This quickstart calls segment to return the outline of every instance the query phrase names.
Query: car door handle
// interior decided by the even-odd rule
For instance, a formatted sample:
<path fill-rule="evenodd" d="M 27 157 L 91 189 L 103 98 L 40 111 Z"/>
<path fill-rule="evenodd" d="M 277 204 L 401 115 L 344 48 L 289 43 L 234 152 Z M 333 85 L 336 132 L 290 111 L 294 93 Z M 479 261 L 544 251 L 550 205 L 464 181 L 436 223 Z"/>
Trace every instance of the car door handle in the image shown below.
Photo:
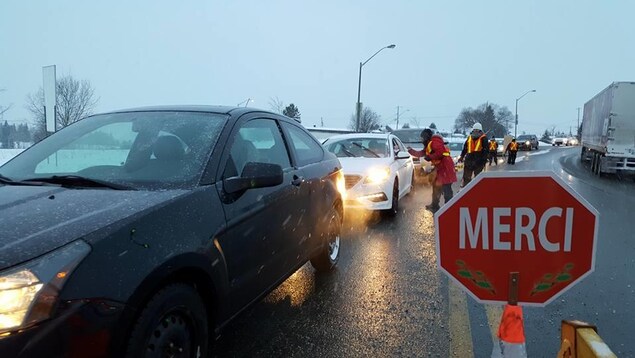
<path fill-rule="evenodd" d="M 294 178 L 291 183 L 292 185 L 296 186 L 300 186 L 304 181 L 304 177 L 302 177 L 294 176 Z"/>

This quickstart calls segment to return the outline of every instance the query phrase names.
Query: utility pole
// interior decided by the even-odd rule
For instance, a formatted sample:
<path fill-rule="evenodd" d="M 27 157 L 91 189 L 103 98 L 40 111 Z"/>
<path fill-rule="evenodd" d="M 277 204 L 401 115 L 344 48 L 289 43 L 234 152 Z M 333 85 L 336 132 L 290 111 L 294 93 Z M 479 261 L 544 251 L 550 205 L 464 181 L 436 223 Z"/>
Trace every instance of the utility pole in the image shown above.
<path fill-rule="evenodd" d="M 580 107 L 578 107 L 577 110 L 578 115 L 577 118 L 577 127 L 576 136 L 580 142 L 581 139 L 580 136 L 581 136 L 580 123 Z"/>
<path fill-rule="evenodd" d="M 400 111 L 400 107 L 404 107 L 402 106 L 397 106 L 396 121 L 396 129 L 399 129 L 399 125 Z M 404 112 L 401 112 L 401 114 L 405 113 L 409 111 L 407 108 Z"/>

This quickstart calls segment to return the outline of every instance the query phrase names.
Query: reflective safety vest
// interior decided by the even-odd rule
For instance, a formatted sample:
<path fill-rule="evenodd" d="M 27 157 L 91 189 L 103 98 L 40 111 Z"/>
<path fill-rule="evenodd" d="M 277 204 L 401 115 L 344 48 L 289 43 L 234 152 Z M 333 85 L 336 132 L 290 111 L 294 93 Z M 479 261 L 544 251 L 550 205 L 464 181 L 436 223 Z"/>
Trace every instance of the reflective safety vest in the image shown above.
<path fill-rule="evenodd" d="M 490 151 L 494 151 L 497 150 L 498 146 L 498 143 L 495 141 L 490 141 L 489 144 L 489 149 Z"/>
<path fill-rule="evenodd" d="M 426 147 L 425 152 L 426 156 L 429 156 L 432 152 L 432 142 L 431 139 Z M 445 157 L 450 157 L 451 154 L 448 146 L 444 146 L 444 150 L 443 155 Z M 437 165 L 442 161 L 437 159 L 438 160 L 433 160 L 431 161 L 433 165 Z"/>
<path fill-rule="evenodd" d="M 475 141 L 474 141 L 472 136 L 469 136 L 467 142 L 467 153 L 469 154 L 475 152 L 480 152 L 483 150 L 482 145 L 482 139 L 487 137 L 484 134 L 480 137 Z"/>
<path fill-rule="evenodd" d="M 518 149 L 518 143 L 516 142 L 511 142 L 510 145 L 510 151 L 517 151 Z"/>

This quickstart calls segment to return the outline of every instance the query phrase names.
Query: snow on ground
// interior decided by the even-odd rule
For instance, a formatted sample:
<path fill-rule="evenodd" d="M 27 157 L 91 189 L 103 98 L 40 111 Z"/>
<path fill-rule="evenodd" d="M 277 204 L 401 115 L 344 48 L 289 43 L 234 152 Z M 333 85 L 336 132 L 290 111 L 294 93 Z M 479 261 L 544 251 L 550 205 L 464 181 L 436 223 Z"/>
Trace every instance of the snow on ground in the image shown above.
<path fill-rule="evenodd" d="M 549 152 L 549 150 L 540 150 L 542 151 L 532 152 L 528 153 L 529 156 L 544 154 Z"/>
<path fill-rule="evenodd" d="M 0 149 L 0 165 L 2 165 L 24 150 L 25 149 Z"/>

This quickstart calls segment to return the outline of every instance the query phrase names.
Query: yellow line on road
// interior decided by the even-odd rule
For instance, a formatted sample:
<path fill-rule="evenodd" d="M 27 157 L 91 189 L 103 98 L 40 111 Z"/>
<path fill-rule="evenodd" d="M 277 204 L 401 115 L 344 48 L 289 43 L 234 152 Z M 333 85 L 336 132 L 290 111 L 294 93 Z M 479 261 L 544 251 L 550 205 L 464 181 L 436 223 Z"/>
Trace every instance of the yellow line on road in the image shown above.
<path fill-rule="evenodd" d="M 450 357 L 456 357 L 465 358 L 474 356 L 473 350 L 472 337 L 466 295 L 452 280 L 448 283 L 449 291 L 449 322 L 450 344 Z"/>
<path fill-rule="evenodd" d="M 503 312 L 503 306 L 489 304 L 485 306 L 488 323 L 490 330 L 492 339 L 492 343 L 496 345 L 498 343 L 497 332 L 498 334 L 498 329 Z"/>

